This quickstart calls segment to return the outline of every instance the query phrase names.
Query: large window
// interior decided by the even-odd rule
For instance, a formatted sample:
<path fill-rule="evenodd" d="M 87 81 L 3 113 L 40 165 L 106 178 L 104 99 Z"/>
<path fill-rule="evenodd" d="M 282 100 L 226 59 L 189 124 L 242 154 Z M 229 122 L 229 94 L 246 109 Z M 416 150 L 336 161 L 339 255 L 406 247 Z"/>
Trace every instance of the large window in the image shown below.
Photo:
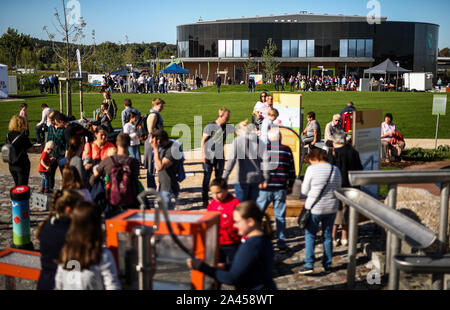
<path fill-rule="evenodd" d="M 242 49 L 242 54 L 241 52 L 242 57 L 249 57 L 249 40 L 242 40 L 242 45 L 241 43 Z"/>
<path fill-rule="evenodd" d="M 315 41 L 313 40 L 307 40 L 307 57 L 314 57 L 315 55 Z"/>
<path fill-rule="evenodd" d="M 348 57 L 348 40 L 340 40 L 340 52 L 339 57 Z"/>
<path fill-rule="evenodd" d="M 234 40 L 233 43 L 234 46 L 233 51 L 233 57 L 241 57 L 241 41 L 239 40 Z"/>
<path fill-rule="evenodd" d="M 189 57 L 189 41 L 179 41 L 178 44 L 178 57 Z"/>
<path fill-rule="evenodd" d="M 290 45 L 290 53 L 291 57 L 297 57 L 298 55 L 298 45 L 299 41 L 297 40 L 291 40 Z"/>
<path fill-rule="evenodd" d="M 351 40 L 343 39 L 340 42 L 340 46 L 339 57 L 373 57 L 373 39 L 360 39 L 356 40 L 352 39 Z"/>
<path fill-rule="evenodd" d="M 307 41 L 305 40 L 299 40 L 299 44 L 298 57 L 306 57 L 307 55 Z"/>
<path fill-rule="evenodd" d="M 239 58 L 244 57 L 248 57 L 249 55 L 249 40 L 218 40 L 218 57 L 235 57 Z"/>
<path fill-rule="evenodd" d="M 224 40 L 219 40 L 218 43 L 218 57 L 225 57 L 226 55 L 226 41 Z"/>
<path fill-rule="evenodd" d="M 282 57 L 290 57 L 290 40 L 282 40 Z"/>

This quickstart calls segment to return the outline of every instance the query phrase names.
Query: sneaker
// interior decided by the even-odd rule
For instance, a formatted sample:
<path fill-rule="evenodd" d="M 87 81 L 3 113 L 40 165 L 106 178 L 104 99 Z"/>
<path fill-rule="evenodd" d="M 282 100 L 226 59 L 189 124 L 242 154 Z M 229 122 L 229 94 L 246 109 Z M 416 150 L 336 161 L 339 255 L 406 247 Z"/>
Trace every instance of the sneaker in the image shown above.
<path fill-rule="evenodd" d="M 310 274 L 314 272 L 314 269 L 312 268 L 308 268 L 304 266 L 299 270 L 299 274 Z"/>
<path fill-rule="evenodd" d="M 344 239 L 342 241 L 341 239 L 341 243 L 343 246 L 347 246 L 348 244 L 348 240 Z"/>
<path fill-rule="evenodd" d="M 324 267 L 324 274 L 330 274 L 332 271 L 332 267 Z"/>
<path fill-rule="evenodd" d="M 278 248 L 279 253 L 287 253 L 289 250 L 289 248 L 285 245 L 279 245 Z"/>
<path fill-rule="evenodd" d="M 333 247 L 337 247 L 339 243 L 340 240 L 338 239 L 334 240 L 333 241 Z"/>

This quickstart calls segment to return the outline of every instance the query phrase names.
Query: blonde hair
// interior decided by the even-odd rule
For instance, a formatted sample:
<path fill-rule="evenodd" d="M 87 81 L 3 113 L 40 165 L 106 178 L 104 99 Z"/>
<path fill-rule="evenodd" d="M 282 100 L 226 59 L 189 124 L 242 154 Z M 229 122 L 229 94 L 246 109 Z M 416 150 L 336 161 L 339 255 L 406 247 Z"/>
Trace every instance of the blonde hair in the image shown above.
<path fill-rule="evenodd" d="M 54 149 L 55 145 L 54 141 L 49 141 L 45 144 L 45 148 L 49 148 Z"/>
<path fill-rule="evenodd" d="M 152 104 L 155 106 L 156 105 L 165 104 L 165 101 L 160 98 L 155 98 L 152 100 Z"/>
<path fill-rule="evenodd" d="M 270 111 L 269 109 L 268 115 L 276 117 L 280 116 L 279 115 L 279 113 L 277 109 L 271 109 Z"/>
<path fill-rule="evenodd" d="M 8 130 L 10 131 L 14 131 L 22 133 L 26 130 L 26 122 L 24 117 L 17 115 L 13 115 L 9 123 Z"/>

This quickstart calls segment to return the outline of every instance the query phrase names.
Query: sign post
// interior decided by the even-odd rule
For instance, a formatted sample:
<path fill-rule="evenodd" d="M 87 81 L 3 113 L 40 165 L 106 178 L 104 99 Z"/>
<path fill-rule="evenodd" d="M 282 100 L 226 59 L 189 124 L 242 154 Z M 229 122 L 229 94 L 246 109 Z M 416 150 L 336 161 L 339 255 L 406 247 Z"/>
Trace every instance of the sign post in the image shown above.
<path fill-rule="evenodd" d="M 436 135 L 435 136 L 435 150 L 437 150 L 437 146 L 438 132 L 439 125 L 440 115 L 446 115 L 447 96 L 436 96 L 436 94 L 433 98 L 433 106 L 432 115 L 437 115 Z"/>

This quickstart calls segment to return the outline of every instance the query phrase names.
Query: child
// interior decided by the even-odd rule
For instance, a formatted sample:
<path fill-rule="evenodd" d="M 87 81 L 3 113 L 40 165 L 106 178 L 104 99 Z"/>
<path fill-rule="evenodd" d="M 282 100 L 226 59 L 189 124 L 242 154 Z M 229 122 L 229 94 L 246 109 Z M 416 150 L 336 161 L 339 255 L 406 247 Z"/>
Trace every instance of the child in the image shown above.
<path fill-rule="evenodd" d="M 41 222 L 38 227 L 36 235 L 40 243 L 41 263 L 41 271 L 37 286 L 37 290 L 53 290 L 55 286 L 55 277 L 57 269 L 57 265 L 54 261 L 59 258 L 60 253 L 64 243 L 67 232 L 70 226 L 70 215 L 74 206 L 82 200 L 82 196 L 74 190 L 57 190 L 53 195 L 49 214 L 45 221 Z"/>
<path fill-rule="evenodd" d="M 261 125 L 261 135 L 260 137 L 263 142 L 267 144 L 269 143 L 268 138 L 268 131 L 276 126 L 278 126 L 278 124 L 276 120 L 279 115 L 279 114 L 278 110 L 274 109 L 270 109 L 268 113 L 268 117 L 264 119 Z"/>
<path fill-rule="evenodd" d="M 72 213 L 72 221 L 66 237 L 66 241 L 61 253 L 58 263 L 58 267 L 55 279 L 55 289 L 60 290 L 117 290 L 121 288 L 113 255 L 108 249 L 103 247 L 104 239 L 104 234 L 102 228 L 101 210 L 94 204 L 86 202 L 80 202 L 74 209 Z"/>
<path fill-rule="evenodd" d="M 240 237 L 237 232 L 237 230 L 233 225 L 233 212 L 235 208 L 239 203 L 238 199 L 228 192 L 227 182 L 223 179 L 213 179 L 211 183 L 210 188 L 211 195 L 213 199 L 206 209 L 209 211 L 220 211 L 221 215 L 219 235 L 219 262 L 224 264 L 227 269 L 230 267 L 234 256 L 240 243 Z"/>
<path fill-rule="evenodd" d="M 271 234 L 270 220 L 267 215 L 263 214 L 254 201 L 246 201 L 238 205 L 233 212 L 234 226 L 238 229 L 238 234 L 247 237 L 245 243 L 241 244 L 236 253 L 231 267 L 229 271 L 220 270 L 210 266 L 198 259 L 187 259 L 187 264 L 189 268 L 198 270 L 212 277 L 221 283 L 229 284 L 235 286 L 237 290 L 275 290 L 276 286 L 273 277 L 274 254 L 270 236 Z M 263 218 L 266 217 L 265 225 L 263 227 Z"/>
<path fill-rule="evenodd" d="M 50 170 L 50 166 L 51 162 L 50 159 L 50 155 L 53 151 L 55 147 L 55 145 L 53 141 L 48 141 L 50 142 L 47 142 L 43 151 L 40 158 L 40 164 L 38 170 L 38 171 L 42 177 L 42 180 L 41 193 L 47 193 L 49 192 Z"/>
<path fill-rule="evenodd" d="M 123 132 L 129 135 L 130 137 L 129 155 L 137 160 L 141 166 L 140 144 L 140 141 L 138 136 L 137 135 L 135 124 L 137 122 L 138 114 L 132 111 L 130 112 L 129 113 L 129 121 L 125 124 L 123 128 Z"/>
<path fill-rule="evenodd" d="M 29 124 L 28 117 L 26 112 L 27 108 L 27 104 L 26 103 L 22 103 L 21 105 L 21 109 L 19 115 L 20 116 L 22 116 L 25 120 L 26 128 L 25 132 L 26 136 L 29 136 Z"/>

